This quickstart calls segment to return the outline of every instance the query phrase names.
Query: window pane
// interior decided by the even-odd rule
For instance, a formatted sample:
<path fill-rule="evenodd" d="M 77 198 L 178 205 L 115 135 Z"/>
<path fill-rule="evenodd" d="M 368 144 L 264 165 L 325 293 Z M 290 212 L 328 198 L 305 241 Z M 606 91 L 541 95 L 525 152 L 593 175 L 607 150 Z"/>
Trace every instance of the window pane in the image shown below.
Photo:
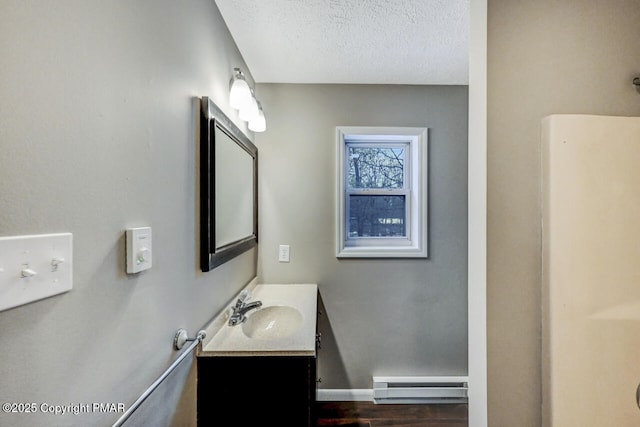
<path fill-rule="evenodd" d="M 406 212 L 405 195 L 382 196 L 378 195 L 373 196 L 363 195 L 350 195 L 348 199 L 349 209 L 348 237 L 406 237 L 405 216 Z"/>
<path fill-rule="evenodd" d="M 348 145 L 348 156 L 349 160 L 347 178 L 347 184 L 352 188 L 403 188 L 404 182 L 404 166 L 405 148 L 401 146 L 397 147 L 362 147 L 354 145 Z"/>

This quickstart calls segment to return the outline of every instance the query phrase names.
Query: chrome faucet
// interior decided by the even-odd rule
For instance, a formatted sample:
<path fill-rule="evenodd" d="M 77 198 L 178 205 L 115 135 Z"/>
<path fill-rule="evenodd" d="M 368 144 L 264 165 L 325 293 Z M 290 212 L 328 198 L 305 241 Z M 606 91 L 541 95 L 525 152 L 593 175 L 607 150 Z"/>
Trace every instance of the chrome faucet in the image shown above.
<path fill-rule="evenodd" d="M 247 318 L 246 313 L 251 310 L 259 308 L 263 305 L 261 301 L 255 301 L 247 303 L 246 301 L 249 297 L 248 293 L 242 293 L 238 299 L 233 307 L 233 311 L 230 317 L 228 322 L 229 326 L 234 326 L 243 323 Z"/>

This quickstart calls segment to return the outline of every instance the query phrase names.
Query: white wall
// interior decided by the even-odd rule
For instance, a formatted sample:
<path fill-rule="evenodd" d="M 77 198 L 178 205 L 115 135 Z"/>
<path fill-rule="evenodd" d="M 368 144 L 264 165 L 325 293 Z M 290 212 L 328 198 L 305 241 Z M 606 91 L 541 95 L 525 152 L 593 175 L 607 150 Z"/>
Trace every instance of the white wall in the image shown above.
<path fill-rule="evenodd" d="M 322 389 L 372 389 L 372 375 L 467 375 L 467 87 L 457 86 L 327 85 L 258 84 L 257 94 L 267 114 L 268 130 L 255 136 L 260 152 L 260 249 L 259 275 L 266 282 L 317 282 L 324 306 L 319 326 L 324 338 L 318 362 Z M 335 254 L 336 126 L 406 126 L 429 127 L 429 155 L 428 166 L 429 188 L 429 259 L 337 259 Z M 278 262 L 279 244 L 290 244 L 291 262 Z"/>
<path fill-rule="evenodd" d="M 110 1 L 62 0 L 54 1 L 0 1 L 0 236 L 64 232 L 74 233 L 74 289 L 69 293 L 0 312 L 0 402 L 31 402 L 58 405 L 92 403 L 132 403 L 179 354 L 171 348 L 174 331 L 183 326 L 193 335 L 256 274 L 257 251 L 250 252 L 207 274 L 199 273 L 198 246 L 196 97 L 207 95 L 240 124 L 228 105 L 228 84 L 233 66 L 240 66 L 251 77 L 212 0 L 167 1 Z M 148 402 L 145 414 L 148 425 L 187 425 L 195 423 L 195 393 L 190 358 Z M 124 229 L 133 226 L 153 226 L 154 267 L 136 276 L 124 274 Z M 1 426 L 109 425 L 121 414 L 57 415 L 0 413 Z"/>
<path fill-rule="evenodd" d="M 546 0 L 531 2 L 516 0 L 489 0 L 488 9 L 488 323 L 489 426 L 540 426 L 541 365 L 540 348 L 541 287 L 540 198 L 540 134 L 542 117 L 556 113 L 577 113 L 640 116 L 640 95 L 631 84 L 632 78 L 640 72 L 640 3 L 636 0 Z"/>

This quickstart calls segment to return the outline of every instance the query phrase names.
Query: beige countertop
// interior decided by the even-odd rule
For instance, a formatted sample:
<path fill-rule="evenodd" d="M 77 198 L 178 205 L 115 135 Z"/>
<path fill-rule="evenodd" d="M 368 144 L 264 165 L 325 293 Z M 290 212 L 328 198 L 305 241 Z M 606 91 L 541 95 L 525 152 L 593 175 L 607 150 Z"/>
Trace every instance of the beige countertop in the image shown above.
<path fill-rule="evenodd" d="M 199 348 L 197 356 L 201 357 L 214 356 L 315 356 L 316 347 L 317 284 L 255 284 L 251 283 L 245 289 L 250 295 L 246 302 L 261 301 L 262 307 L 248 311 L 246 322 L 235 326 L 228 326 L 229 310 L 224 310 L 206 327 L 207 335 Z M 282 313 L 283 317 L 278 317 Z"/>

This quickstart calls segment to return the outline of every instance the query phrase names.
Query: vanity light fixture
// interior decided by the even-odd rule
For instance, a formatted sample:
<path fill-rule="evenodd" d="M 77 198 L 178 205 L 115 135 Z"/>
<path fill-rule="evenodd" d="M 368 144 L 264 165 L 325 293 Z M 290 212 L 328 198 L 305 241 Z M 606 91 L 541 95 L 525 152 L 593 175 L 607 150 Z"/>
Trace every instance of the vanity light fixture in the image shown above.
<path fill-rule="evenodd" d="M 258 116 L 259 112 L 257 101 L 254 95 L 253 89 L 250 92 L 250 100 L 240 109 L 239 114 L 240 119 L 247 122 L 251 122 L 253 120 Z"/>
<path fill-rule="evenodd" d="M 230 106 L 237 110 L 241 110 L 247 108 L 247 105 L 251 103 L 252 97 L 251 90 L 242 72 L 239 68 L 234 68 L 234 74 L 232 80 L 230 91 Z"/>
<path fill-rule="evenodd" d="M 266 119 L 260 102 L 256 100 L 258 109 L 258 113 L 253 119 L 249 121 L 248 125 L 249 129 L 255 132 L 264 132 L 266 129 Z"/>
<path fill-rule="evenodd" d="M 248 122 L 249 129 L 255 132 L 262 132 L 266 130 L 266 123 L 265 116 L 260 103 L 256 98 L 253 89 L 249 86 L 243 73 L 239 68 L 234 68 L 234 72 L 231 83 L 230 94 L 230 106 L 239 111 L 239 118 L 244 121 Z"/>

